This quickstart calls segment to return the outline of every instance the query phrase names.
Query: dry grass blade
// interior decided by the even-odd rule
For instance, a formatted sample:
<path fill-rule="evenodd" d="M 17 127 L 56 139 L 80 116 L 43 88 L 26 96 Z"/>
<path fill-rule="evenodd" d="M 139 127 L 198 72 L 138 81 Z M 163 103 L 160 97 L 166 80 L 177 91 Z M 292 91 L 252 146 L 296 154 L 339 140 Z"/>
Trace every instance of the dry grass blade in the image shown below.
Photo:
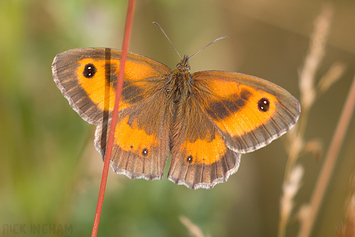
<path fill-rule="evenodd" d="M 205 237 L 205 236 L 199 226 L 198 226 L 192 222 L 191 221 L 191 220 L 184 216 L 180 216 L 180 220 L 185 226 L 189 231 L 190 235 L 194 237 Z"/>
<path fill-rule="evenodd" d="M 320 160 L 323 154 L 323 147 L 321 141 L 318 139 L 314 139 L 309 141 L 304 145 L 304 152 L 312 153 L 315 160 Z"/>
<path fill-rule="evenodd" d="M 287 222 L 291 214 L 292 210 L 294 206 L 294 202 L 293 200 L 298 191 L 300 187 L 304 171 L 303 167 L 299 165 L 296 165 L 292 170 L 290 175 L 287 180 L 283 183 L 283 194 L 280 201 L 280 221 L 279 236 L 284 236 L 285 234 Z"/>
<path fill-rule="evenodd" d="M 290 185 L 294 171 L 296 167 L 296 163 L 299 158 L 301 153 L 305 150 L 305 146 L 310 145 L 304 138 L 304 134 L 306 130 L 309 112 L 315 101 L 318 96 L 319 90 L 316 89 L 315 84 L 315 75 L 324 56 L 326 43 L 333 13 L 333 9 L 330 4 L 326 4 L 322 9 L 321 13 L 315 21 L 315 25 L 314 30 L 311 36 L 310 45 L 303 67 L 299 75 L 299 83 L 301 98 L 302 112 L 298 124 L 289 132 L 288 137 L 289 144 L 288 157 L 284 178 L 283 186 L 284 188 L 280 203 L 280 216 L 278 234 L 279 237 L 285 236 L 288 222 L 290 218 L 293 205 L 293 199 L 299 188 L 299 183 L 293 187 L 292 193 L 285 188 Z M 321 80 L 323 91 L 329 87 L 336 79 L 340 77 L 341 73 L 336 73 L 331 69 L 328 75 L 328 79 Z M 311 146 L 312 151 L 317 151 L 317 147 Z M 344 69 L 338 68 L 338 71 Z"/>
<path fill-rule="evenodd" d="M 298 237 L 306 237 L 310 236 L 311 231 L 317 215 L 320 206 L 333 171 L 337 156 L 344 138 L 352 116 L 355 105 L 355 76 L 354 78 L 346 102 L 343 108 L 342 113 L 338 122 L 336 130 L 332 140 L 320 174 L 318 178 L 316 186 L 311 199 L 309 213 L 304 219 L 301 219 L 301 225 Z"/>
<path fill-rule="evenodd" d="M 310 108 L 315 99 L 316 95 L 315 86 L 314 88 L 315 80 L 315 74 L 324 55 L 325 51 L 325 46 L 327 39 L 328 34 L 331 20 L 333 13 L 332 9 L 330 5 L 323 6 L 322 14 L 316 19 L 315 24 L 315 28 L 313 33 L 311 37 L 310 47 L 304 64 L 303 69 L 300 74 L 300 81 L 301 101 L 302 107 Z"/>
<path fill-rule="evenodd" d="M 296 195 L 300 187 L 300 186 L 304 171 L 303 167 L 299 165 L 297 165 L 292 170 L 288 180 L 284 183 L 283 188 L 283 195 L 281 199 L 281 203 L 282 209 L 281 215 L 285 218 L 282 219 L 286 219 L 290 214 L 293 208 L 294 204 L 293 200 L 295 195 Z"/>
<path fill-rule="evenodd" d="M 328 71 L 321 79 L 318 84 L 317 93 L 319 95 L 322 93 L 326 92 L 334 83 L 340 79 L 346 68 L 345 64 L 341 63 L 338 62 L 338 63 L 333 64 L 331 68 Z"/>

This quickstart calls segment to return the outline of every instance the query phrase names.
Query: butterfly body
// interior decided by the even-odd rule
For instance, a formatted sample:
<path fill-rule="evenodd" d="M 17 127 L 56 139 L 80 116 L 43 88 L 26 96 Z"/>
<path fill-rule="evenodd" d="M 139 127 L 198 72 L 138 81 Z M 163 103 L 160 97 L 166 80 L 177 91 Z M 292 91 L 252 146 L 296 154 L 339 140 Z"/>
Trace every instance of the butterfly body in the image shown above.
<path fill-rule="evenodd" d="M 300 113 L 300 103 L 285 90 L 267 81 L 255 77 L 237 73 L 218 71 L 204 71 L 191 74 L 188 55 L 184 57 L 174 70 L 150 58 L 130 53 L 127 58 L 123 87 L 111 161 L 111 166 L 116 173 L 124 174 L 130 178 L 161 179 L 167 158 L 171 153 L 171 161 L 168 177 L 173 182 L 185 185 L 190 188 L 211 188 L 218 183 L 226 181 L 231 173 L 236 172 L 239 166 L 241 154 L 253 151 L 266 145 L 286 132 L 296 123 Z M 121 51 L 107 48 L 85 48 L 69 50 L 56 56 L 52 65 L 53 77 L 58 87 L 77 113 L 87 121 L 97 126 L 95 137 L 95 146 L 104 158 L 116 91 L 117 77 L 120 65 Z"/>

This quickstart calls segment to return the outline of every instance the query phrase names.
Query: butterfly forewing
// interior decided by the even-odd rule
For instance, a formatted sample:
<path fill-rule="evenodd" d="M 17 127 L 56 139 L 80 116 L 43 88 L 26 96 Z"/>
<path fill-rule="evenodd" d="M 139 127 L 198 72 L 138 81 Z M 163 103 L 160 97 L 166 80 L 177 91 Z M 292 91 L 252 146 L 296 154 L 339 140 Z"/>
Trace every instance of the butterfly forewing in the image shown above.
<path fill-rule="evenodd" d="M 116 92 L 116 88 L 117 78 L 120 66 L 121 51 L 108 48 L 83 48 L 69 50 L 61 53 L 56 56 L 52 64 L 52 70 L 54 79 L 58 87 L 74 109 L 85 120 L 93 124 L 100 124 L 104 122 L 105 114 L 111 113 L 113 109 Z M 135 54 L 130 53 L 127 57 L 122 95 L 120 102 L 120 110 L 123 110 L 151 96 L 160 89 L 157 86 L 164 75 L 168 74 L 171 70 L 166 66 L 154 60 Z"/>
<path fill-rule="evenodd" d="M 192 74 L 196 85 L 202 93 L 204 110 L 221 131 L 224 136 L 227 146 L 237 152 L 243 153 L 250 152 L 264 146 L 288 131 L 296 122 L 300 113 L 300 104 L 290 93 L 278 86 L 262 79 L 242 74 L 217 71 L 205 71 Z"/>

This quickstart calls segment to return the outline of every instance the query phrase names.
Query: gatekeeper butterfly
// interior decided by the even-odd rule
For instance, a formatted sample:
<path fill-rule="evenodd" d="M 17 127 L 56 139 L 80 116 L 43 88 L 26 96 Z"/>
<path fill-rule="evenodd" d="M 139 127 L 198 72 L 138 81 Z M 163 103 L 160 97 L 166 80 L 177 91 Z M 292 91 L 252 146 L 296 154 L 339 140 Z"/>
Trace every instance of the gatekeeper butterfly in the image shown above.
<path fill-rule="evenodd" d="M 161 63 L 149 58 L 137 54 L 129 53 L 126 62 L 123 87 L 116 129 L 114 133 L 114 145 L 110 165 L 116 173 L 125 175 L 130 178 L 161 179 L 166 161 L 170 153 L 171 160 L 168 179 L 178 184 L 182 184 L 190 188 L 211 188 L 217 184 L 226 181 L 230 175 L 236 172 L 240 164 L 241 154 L 251 152 L 268 144 L 288 131 L 297 122 L 300 112 L 300 104 L 289 92 L 270 82 L 256 77 L 233 72 L 217 71 L 201 71 L 190 74 L 189 57 L 185 55 L 173 70 Z M 120 68 L 121 51 L 109 48 L 82 48 L 69 50 L 58 54 L 54 59 L 52 66 L 54 81 L 73 109 L 86 121 L 97 126 L 95 134 L 95 146 L 104 158 L 116 92 L 117 75 Z"/>

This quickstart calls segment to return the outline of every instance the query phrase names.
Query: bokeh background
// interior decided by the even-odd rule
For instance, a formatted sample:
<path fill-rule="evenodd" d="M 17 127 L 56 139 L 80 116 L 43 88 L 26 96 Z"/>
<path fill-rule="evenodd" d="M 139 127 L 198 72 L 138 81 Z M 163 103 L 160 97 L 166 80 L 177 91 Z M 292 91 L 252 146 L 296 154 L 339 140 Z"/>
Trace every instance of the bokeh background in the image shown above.
<path fill-rule="evenodd" d="M 103 163 L 93 144 L 95 127 L 86 123 L 73 111 L 54 83 L 51 73 L 51 63 L 56 54 L 72 48 L 101 46 L 121 48 L 127 2 L 120 0 L 0 0 L 0 236 L 21 236 L 13 232 L 6 232 L 4 228 L 16 224 L 26 224 L 26 236 L 89 236 L 91 232 Z M 229 36 L 204 50 L 190 60 L 192 71 L 212 69 L 241 72 L 267 79 L 283 87 L 299 99 L 298 75 L 307 52 L 314 22 L 326 1 L 284 0 L 195 0 L 147 0 L 137 1 L 131 42 L 130 51 L 151 57 L 173 68 L 180 59 L 161 32 L 152 22 L 158 21 L 175 45 L 180 54 L 192 54 L 208 43 L 223 35 Z M 279 219 L 279 203 L 287 155 L 284 137 L 262 149 L 242 156 L 241 168 L 226 183 L 218 185 L 211 190 L 190 190 L 183 186 L 175 185 L 166 179 L 166 172 L 162 181 L 131 180 L 110 171 L 107 189 L 98 236 L 188 236 L 188 229 L 179 221 L 179 216 L 185 216 L 200 227 L 203 232 L 212 236 L 276 236 Z M 355 2 L 347 0 L 331 1 L 334 13 L 324 59 L 316 75 L 319 79 L 334 62 L 344 62 L 348 67 L 341 79 L 331 87 L 327 93 L 320 97 L 311 111 L 306 133 L 306 139 L 319 138 L 323 145 L 324 154 L 328 147 L 355 72 Z M 351 181 L 355 168 L 355 121 L 352 119 L 328 190 L 312 236 L 336 236 L 337 229 L 344 219 L 346 199 L 355 189 Z M 324 155 L 317 159 L 306 153 L 299 161 L 306 170 L 301 189 L 295 199 L 295 211 L 310 198 Z M 71 225 L 72 232 L 62 234 L 42 231 L 39 235 L 30 235 L 30 225 Z M 299 225 L 295 217 L 288 226 L 286 236 L 296 236 Z"/>

